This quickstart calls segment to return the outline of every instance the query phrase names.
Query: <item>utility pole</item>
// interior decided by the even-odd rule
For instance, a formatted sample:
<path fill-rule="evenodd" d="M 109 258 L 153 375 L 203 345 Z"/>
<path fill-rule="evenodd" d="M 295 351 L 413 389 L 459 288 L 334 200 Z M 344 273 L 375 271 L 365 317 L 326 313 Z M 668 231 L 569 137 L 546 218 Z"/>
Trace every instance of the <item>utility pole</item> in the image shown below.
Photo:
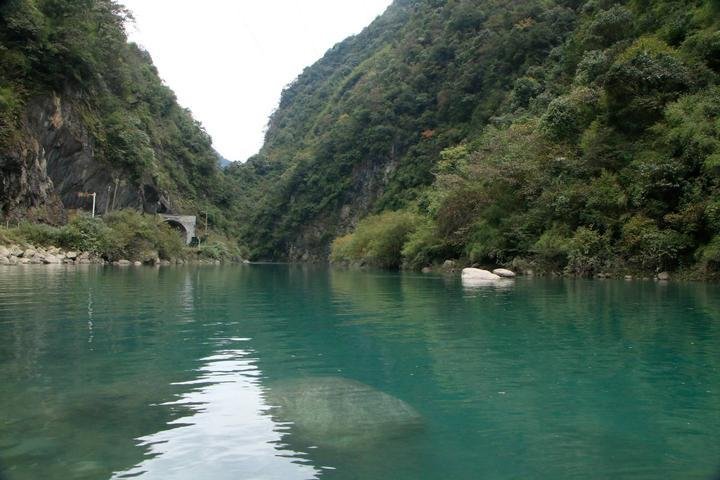
<path fill-rule="evenodd" d="M 92 218 L 96 217 L 95 216 L 96 198 L 96 194 L 95 192 L 91 193 L 83 192 L 78 192 L 78 197 L 83 198 L 92 197 Z"/>
<path fill-rule="evenodd" d="M 107 193 L 105 207 L 104 214 L 107 214 L 109 210 L 110 200 L 111 185 L 108 185 L 107 189 Z"/>

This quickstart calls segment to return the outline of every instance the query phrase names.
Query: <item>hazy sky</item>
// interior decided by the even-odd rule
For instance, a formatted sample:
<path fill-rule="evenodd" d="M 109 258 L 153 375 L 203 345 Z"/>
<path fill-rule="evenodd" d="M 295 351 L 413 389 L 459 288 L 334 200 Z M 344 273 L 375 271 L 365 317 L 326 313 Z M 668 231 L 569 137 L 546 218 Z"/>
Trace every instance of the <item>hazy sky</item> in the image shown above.
<path fill-rule="evenodd" d="M 260 148 L 269 115 L 277 105 L 282 88 L 335 44 L 346 37 L 359 32 L 388 7 L 390 0 L 121 0 L 134 14 L 136 22 L 129 32 L 131 40 L 140 44 L 150 52 L 162 78 L 175 92 L 182 106 L 190 108 L 213 138 L 215 148 L 229 160 L 245 160 Z"/>

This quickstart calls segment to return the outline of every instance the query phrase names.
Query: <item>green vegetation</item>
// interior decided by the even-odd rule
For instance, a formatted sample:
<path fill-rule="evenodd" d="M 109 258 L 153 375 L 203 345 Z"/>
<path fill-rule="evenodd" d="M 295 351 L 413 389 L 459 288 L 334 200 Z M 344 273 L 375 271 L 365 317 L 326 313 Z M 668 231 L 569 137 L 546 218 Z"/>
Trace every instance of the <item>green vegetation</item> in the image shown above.
<path fill-rule="evenodd" d="M 232 196 L 237 196 L 234 183 L 217 168 L 218 156 L 212 147 L 210 137 L 188 111 L 178 105 L 174 94 L 161 80 L 149 54 L 127 40 L 124 27 L 130 18 L 129 12 L 114 0 L 5 0 L 0 5 L 0 170 L 14 168 L 13 162 L 4 160 L 4 154 L 24 150 L 28 142 L 24 114 L 36 98 L 56 97 L 62 104 L 68 128 L 86 130 L 92 143 L 95 161 L 102 163 L 112 175 L 135 186 L 148 183 L 157 186 L 178 211 L 208 212 L 213 226 L 223 232 L 232 232 L 234 228 Z M 8 193 L 0 188 L 0 206 L 5 210 Z"/>
<path fill-rule="evenodd" d="M 237 261 L 247 254 L 238 247 L 236 242 L 224 237 L 214 234 L 196 248 L 186 247 L 179 233 L 160 218 L 154 215 L 144 215 L 132 210 L 120 210 L 107 215 L 102 218 L 92 218 L 85 216 L 75 216 L 66 225 L 59 227 L 30 223 L 22 223 L 12 228 L 0 228 L 0 244 L 5 245 L 16 244 L 48 247 L 55 246 L 70 250 L 92 253 L 108 261 L 114 261 L 122 259 L 152 263 L 157 259 L 168 260 L 191 259 L 208 260 Z"/>
<path fill-rule="evenodd" d="M 354 234 L 338 238 L 333 242 L 331 260 L 338 263 L 349 263 L 354 262 L 373 265 L 385 268 L 396 268 L 400 266 L 402 261 L 401 251 L 408 238 L 409 234 L 416 230 L 419 220 L 418 216 L 405 212 L 387 212 L 374 216 L 370 216 L 361 221 Z"/>
<path fill-rule="evenodd" d="M 340 236 L 333 245 L 332 259 L 416 268 L 452 258 L 487 265 L 504 265 L 583 275 L 607 271 L 654 272 L 669 269 L 718 274 L 720 226 L 720 63 L 720 7 L 716 1 L 562 1 L 425 0 L 397 2 L 364 32 L 337 45 L 286 89 L 260 155 L 235 173 L 242 184 L 268 191 L 247 221 L 253 230 L 243 232 L 255 255 L 283 257 L 292 247 L 324 252 L 330 236 Z M 350 236 L 342 226 L 348 210 L 359 216 L 370 215 Z M 324 225 L 324 235 L 310 235 Z M 400 222 L 408 214 L 413 222 Z"/>
<path fill-rule="evenodd" d="M 711 277 L 720 273 L 720 5 L 716 0 L 653 1 L 565 0 L 398 0 L 363 32 L 338 44 L 284 90 L 279 107 L 271 118 L 264 148 L 246 164 L 219 170 L 209 137 L 160 80 L 148 54 L 127 41 L 123 28 L 129 14 L 113 0 L 6 0 L 0 7 L 0 153 L 23 148 L 23 113 L 35 95 L 61 94 L 89 133 L 99 162 L 139 184 L 149 179 L 181 209 L 207 212 L 217 235 L 239 237 L 255 258 L 285 259 L 324 258 L 331 253 L 334 261 L 417 268 L 452 258 L 468 264 L 501 265 L 581 275 L 603 272 L 683 270 Z M 109 257 L 158 248 L 166 242 L 150 234 L 144 223 L 126 217 L 114 228 L 108 216 L 105 227 L 118 229 L 118 247 L 98 246 Z M 235 256 L 237 251 L 222 240 L 208 242 L 195 254 L 211 259 Z M 79 233 L 75 241 L 100 238 L 104 235 Z M 51 232 L 46 227 L 34 227 L 39 238 Z M 13 167 L 3 160 L 0 169 Z"/>

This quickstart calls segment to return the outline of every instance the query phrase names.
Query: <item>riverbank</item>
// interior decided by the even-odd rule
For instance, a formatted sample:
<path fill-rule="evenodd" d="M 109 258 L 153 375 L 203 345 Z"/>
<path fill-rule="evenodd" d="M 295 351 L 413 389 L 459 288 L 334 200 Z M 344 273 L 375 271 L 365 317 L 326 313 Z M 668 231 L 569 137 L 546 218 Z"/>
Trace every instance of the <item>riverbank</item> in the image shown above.
<path fill-rule="evenodd" d="M 0 266 L 35 265 L 88 265 L 141 266 L 145 265 L 156 266 L 182 265 L 186 264 L 209 265 L 219 265 L 225 263 L 249 263 L 247 259 L 238 258 L 219 260 L 221 259 L 201 258 L 191 250 L 185 258 L 163 259 L 156 257 L 145 261 L 122 259 L 112 261 L 105 259 L 91 252 L 83 251 L 66 250 L 53 246 L 47 248 L 30 245 L 22 246 L 18 245 L 0 246 Z"/>
<path fill-rule="evenodd" d="M 0 228 L 0 265 L 53 264 L 165 265 L 189 263 L 243 263 L 247 257 L 242 248 L 233 240 L 211 231 L 205 232 L 200 245 L 192 247 L 185 245 L 180 235 L 167 224 L 154 215 L 145 215 L 134 211 L 126 210 L 112 213 L 102 218 L 90 218 L 86 216 L 77 216 L 65 225 L 57 226 L 29 223 L 23 223 L 11 228 Z"/>

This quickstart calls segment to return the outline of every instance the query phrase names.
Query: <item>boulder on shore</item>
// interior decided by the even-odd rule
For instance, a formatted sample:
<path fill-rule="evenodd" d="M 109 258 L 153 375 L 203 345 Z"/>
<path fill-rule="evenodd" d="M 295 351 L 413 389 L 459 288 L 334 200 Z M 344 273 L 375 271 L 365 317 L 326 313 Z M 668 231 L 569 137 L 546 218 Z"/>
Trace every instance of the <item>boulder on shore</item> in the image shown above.
<path fill-rule="evenodd" d="M 502 277 L 494 273 L 486 270 L 475 268 L 464 268 L 462 271 L 462 280 L 483 280 L 485 281 L 490 280 L 498 280 Z"/>
<path fill-rule="evenodd" d="M 657 279 L 661 281 L 666 281 L 670 280 L 670 276 L 669 272 L 665 271 L 657 274 Z"/>
<path fill-rule="evenodd" d="M 513 271 L 506 269 L 502 268 L 498 268 L 493 270 L 492 273 L 504 278 L 513 278 L 517 275 Z"/>

